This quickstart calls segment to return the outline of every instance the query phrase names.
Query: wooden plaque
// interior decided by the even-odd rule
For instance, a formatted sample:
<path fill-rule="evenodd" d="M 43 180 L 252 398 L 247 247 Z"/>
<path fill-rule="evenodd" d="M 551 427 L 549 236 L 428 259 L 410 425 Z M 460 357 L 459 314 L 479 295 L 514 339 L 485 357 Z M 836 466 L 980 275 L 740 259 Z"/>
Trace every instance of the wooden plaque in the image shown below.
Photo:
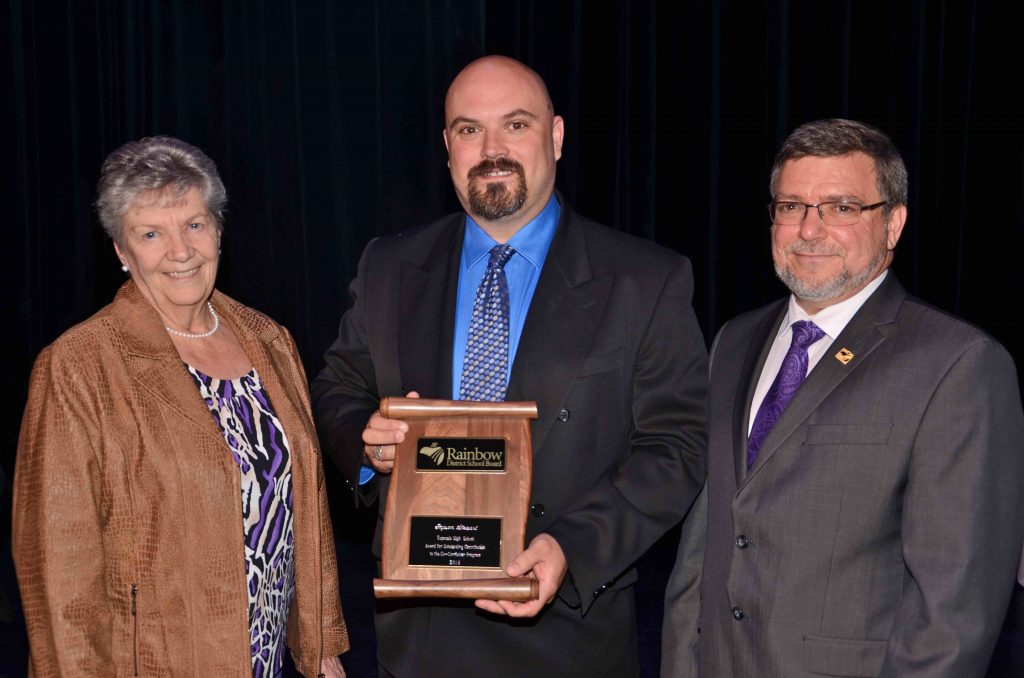
<path fill-rule="evenodd" d="M 535 402 L 479 402 L 400 398 L 386 398 L 379 404 L 382 416 L 405 421 L 410 426 L 404 441 L 397 447 L 385 511 L 382 541 L 382 578 L 373 580 L 377 598 L 416 597 L 483 598 L 523 601 L 537 599 L 537 580 L 525 577 L 509 578 L 503 570 L 523 550 L 531 486 L 532 458 L 529 420 L 538 418 Z"/>

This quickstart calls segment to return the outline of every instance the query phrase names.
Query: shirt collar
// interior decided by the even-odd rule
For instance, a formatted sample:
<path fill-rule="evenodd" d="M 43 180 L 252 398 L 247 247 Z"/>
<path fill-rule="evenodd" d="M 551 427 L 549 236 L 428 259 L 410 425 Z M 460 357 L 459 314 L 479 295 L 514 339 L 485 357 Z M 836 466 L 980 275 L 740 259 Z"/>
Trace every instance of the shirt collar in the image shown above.
<path fill-rule="evenodd" d="M 532 220 L 515 233 L 507 244 L 511 246 L 531 264 L 538 269 L 542 267 L 559 221 L 560 207 L 553 193 L 543 210 Z M 464 270 L 468 270 L 483 257 L 487 256 L 492 248 L 498 243 L 492 238 L 467 214 L 462 258 Z"/>
<path fill-rule="evenodd" d="M 793 323 L 802 320 L 811 320 L 827 334 L 834 341 L 864 303 L 883 282 L 888 273 L 888 268 L 855 295 L 843 301 L 829 306 L 812 316 L 796 303 L 795 295 L 790 294 L 787 317 L 777 335 L 776 340 L 787 332 Z"/>

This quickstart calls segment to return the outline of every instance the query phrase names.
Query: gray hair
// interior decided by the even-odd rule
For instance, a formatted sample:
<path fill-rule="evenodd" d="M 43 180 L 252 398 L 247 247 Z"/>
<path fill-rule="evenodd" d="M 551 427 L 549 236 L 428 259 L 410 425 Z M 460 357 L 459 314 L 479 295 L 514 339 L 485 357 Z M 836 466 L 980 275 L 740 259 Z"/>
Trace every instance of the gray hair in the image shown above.
<path fill-rule="evenodd" d="M 875 127 L 857 121 L 842 119 L 827 119 L 806 123 L 794 130 L 784 142 L 775 158 L 771 171 L 770 195 L 775 196 L 782 167 L 786 161 L 808 156 L 819 157 L 833 157 L 858 152 L 868 155 L 874 161 L 879 194 L 886 203 L 885 212 L 890 212 L 894 207 L 907 204 L 908 195 L 906 167 L 897 149 L 889 137 Z"/>
<path fill-rule="evenodd" d="M 97 188 L 96 210 L 104 230 L 116 242 L 120 242 L 123 216 L 138 203 L 143 193 L 169 190 L 174 198 L 180 198 L 193 188 L 200 190 L 207 208 L 219 227 L 223 226 L 223 216 L 227 200 L 226 191 L 213 161 L 198 148 L 180 140 L 169 136 L 154 136 L 126 143 L 111 153 L 103 163 Z"/>

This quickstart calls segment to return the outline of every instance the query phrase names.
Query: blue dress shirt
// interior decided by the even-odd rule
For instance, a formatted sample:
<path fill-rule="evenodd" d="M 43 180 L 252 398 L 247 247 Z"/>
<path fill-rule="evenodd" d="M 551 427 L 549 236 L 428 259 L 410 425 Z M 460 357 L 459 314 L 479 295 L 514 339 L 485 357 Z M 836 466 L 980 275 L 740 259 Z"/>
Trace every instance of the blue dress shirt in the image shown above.
<path fill-rule="evenodd" d="M 541 213 L 517 232 L 507 243 L 517 251 L 504 266 L 509 293 L 509 355 L 506 382 L 509 378 L 529 307 L 549 248 L 556 230 L 561 209 L 553 194 Z M 467 215 L 465 233 L 460 264 L 452 352 L 452 399 L 459 399 L 464 359 L 476 293 L 487 268 L 490 250 L 499 243 L 492 238 Z"/>

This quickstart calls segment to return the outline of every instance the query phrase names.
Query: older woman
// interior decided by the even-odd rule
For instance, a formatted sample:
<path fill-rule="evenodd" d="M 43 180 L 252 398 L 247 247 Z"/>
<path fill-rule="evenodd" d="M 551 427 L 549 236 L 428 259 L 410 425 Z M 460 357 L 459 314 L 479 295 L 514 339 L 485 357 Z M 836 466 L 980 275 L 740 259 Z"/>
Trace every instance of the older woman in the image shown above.
<path fill-rule="evenodd" d="M 34 675 L 89 675 L 276 676 L 282 671 L 285 642 L 303 675 L 344 676 L 338 657 L 349 646 L 339 604 L 335 557 L 320 456 L 310 414 L 305 375 L 289 333 L 277 323 L 215 291 L 226 193 L 212 161 L 197 148 L 165 136 L 128 143 L 108 156 L 99 181 L 97 208 L 128 280 L 109 305 L 43 350 L 35 365 L 19 443 L 14 493 L 14 555 L 29 634 Z"/>

